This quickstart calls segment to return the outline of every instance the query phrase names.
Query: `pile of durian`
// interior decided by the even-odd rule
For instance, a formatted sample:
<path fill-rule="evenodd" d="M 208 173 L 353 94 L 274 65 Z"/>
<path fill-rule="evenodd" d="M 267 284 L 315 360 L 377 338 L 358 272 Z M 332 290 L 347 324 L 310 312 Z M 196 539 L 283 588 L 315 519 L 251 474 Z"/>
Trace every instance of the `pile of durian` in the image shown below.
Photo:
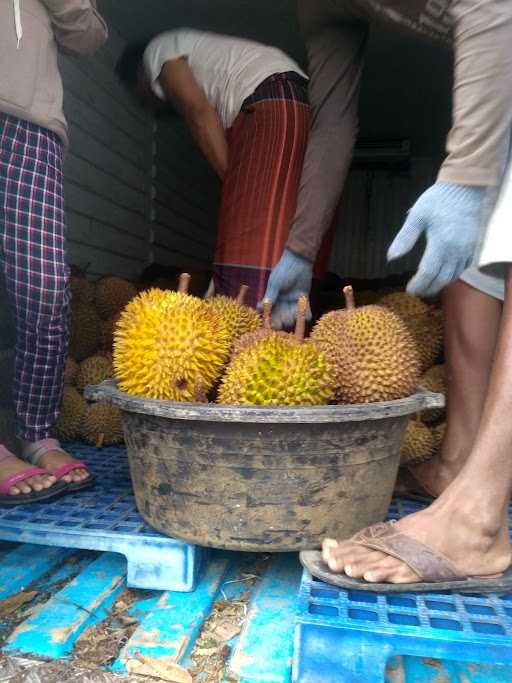
<path fill-rule="evenodd" d="M 441 308 L 437 305 L 429 305 L 418 298 L 403 292 L 393 292 L 380 299 L 379 304 L 390 308 L 401 318 L 414 338 L 420 357 L 422 375 L 418 382 L 419 386 L 435 393 L 447 394 L 447 380 L 442 356 L 443 346 L 443 317 Z M 411 419 L 408 425 L 401 453 L 401 465 L 419 464 L 433 458 L 440 452 L 446 428 L 446 414 L 444 409 L 426 409 Z"/>
<path fill-rule="evenodd" d="M 64 375 L 64 388 L 57 428 L 57 436 L 62 440 L 80 440 L 95 446 L 118 444 L 124 441 L 120 409 L 105 402 L 88 403 L 82 394 L 85 386 L 97 384 L 114 376 L 113 365 L 113 336 L 115 327 L 121 313 L 129 302 L 138 294 L 137 287 L 127 280 L 113 276 L 106 276 L 95 282 L 88 279 L 84 273 L 74 268 L 71 277 L 71 309 L 69 354 Z"/>
<path fill-rule="evenodd" d="M 177 292 L 154 289 L 141 293 L 129 303 L 119 317 L 114 334 L 114 372 L 121 390 L 133 395 L 163 400 L 211 402 L 232 405 L 268 406 L 306 406 L 390 401 L 411 395 L 416 391 L 427 354 L 432 354 L 425 339 L 423 347 L 418 341 L 423 333 L 426 321 L 418 319 L 411 326 L 387 303 L 356 307 L 352 287 L 344 289 L 345 307 L 322 316 L 314 326 L 309 337 L 305 338 L 307 301 L 305 297 L 298 301 L 297 325 L 293 333 L 274 331 L 271 326 L 271 304 L 266 302 L 262 318 L 243 303 L 244 287 L 237 300 L 218 295 L 206 301 L 188 294 L 188 276 L 183 274 Z"/>

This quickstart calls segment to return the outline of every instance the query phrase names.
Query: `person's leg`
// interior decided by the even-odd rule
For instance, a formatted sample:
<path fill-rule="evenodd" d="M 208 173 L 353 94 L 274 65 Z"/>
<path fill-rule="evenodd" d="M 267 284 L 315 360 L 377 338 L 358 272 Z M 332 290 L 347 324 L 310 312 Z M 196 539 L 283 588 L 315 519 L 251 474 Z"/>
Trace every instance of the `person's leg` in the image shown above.
<path fill-rule="evenodd" d="M 298 187 L 310 123 L 310 114 L 305 86 L 301 82 L 279 79 L 264 82 L 246 102 L 229 133 L 229 164 L 223 183 L 216 250 L 214 261 L 215 293 L 236 297 L 242 283 L 249 286 L 246 303 L 254 307 L 263 296 L 271 269 L 281 256 L 296 206 Z"/>
<path fill-rule="evenodd" d="M 396 523 L 395 528 L 449 558 L 459 570 L 471 575 L 489 575 L 502 572 L 510 566 L 512 555 L 508 531 L 508 506 L 512 489 L 512 420 L 512 394 L 510 390 L 512 377 L 512 266 L 507 275 L 505 299 L 494 360 L 481 420 L 470 454 L 459 474 L 435 502 L 425 510 L 407 517 Z M 354 578 L 362 578 L 371 582 L 411 583 L 418 580 L 417 575 L 404 563 L 379 551 L 369 550 L 350 541 L 338 542 L 325 540 L 322 555 L 332 571 L 345 573 Z"/>
<path fill-rule="evenodd" d="M 461 281 L 457 281 L 447 288 L 443 296 L 443 305 L 445 324 L 445 345 L 447 388 L 447 428 L 440 456 L 431 461 L 409 468 L 415 479 L 437 497 L 455 478 L 462 468 L 472 448 L 479 426 L 492 367 L 502 308 L 502 302 Z"/>
<path fill-rule="evenodd" d="M 17 339 L 15 367 L 14 394 L 18 433 L 26 448 L 33 448 L 33 444 L 47 442 L 54 432 L 63 388 L 63 373 L 67 354 L 69 298 L 68 275 L 65 260 L 65 221 L 63 200 L 61 143 L 54 134 L 30 123 L 11 117 L 6 117 L 3 134 L 3 147 L 10 151 L 2 162 L 5 192 L 3 211 L 4 232 L 3 239 L 4 268 L 7 290 L 15 309 Z M 51 448 L 31 463 L 53 472 L 64 464 L 76 462 L 71 456 L 55 448 Z M 65 482 L 78 482 L 89 476 L 87 470 L 81 468 L 63 477 Z"/>

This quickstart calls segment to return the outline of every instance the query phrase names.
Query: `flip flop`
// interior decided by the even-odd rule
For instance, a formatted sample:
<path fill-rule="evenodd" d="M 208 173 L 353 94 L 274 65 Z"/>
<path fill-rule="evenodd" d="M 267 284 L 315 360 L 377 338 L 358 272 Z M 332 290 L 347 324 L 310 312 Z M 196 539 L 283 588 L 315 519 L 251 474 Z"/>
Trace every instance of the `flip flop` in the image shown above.
<path fill-rule="evenodd" d="M 338 586 L 344 589 L 379 593 L 430 592 L 451 590 L 460 593 L 468 592 L 475 593 L 503 593 L 512 591 L 512 566 L 504 574 L 483 576 L 470 576 L 462 575 L 448 558 L 444 555 L 398 530 L 392 521 L 374 525 L 359 532 L 350 540 L 356 544 L 371 549 L 380 551 L 405 563 L 420 577 L 421 582 L 404 584 L 380 583 L 370 583 L 363 580 L 353 579 L 343 573 L 339 574 L 332 572 L 324 562 L 319 551 L 305 551 L 300 553 L 300 560 L 303 566 L 315 577 L 326 583 Z"/>
<path fill-rule="evenodd" d="M 418 479 L 408 467 L 400 468 L 398 479 L 393 493 L 394 497 L 410 500 L 428 505 L 430 505 L 438 496 L 430 491 L 427 486 Z"/>
<path fill-rule="evenodd" d="M 68 487 L 62 482 L 57 482 L 48 488 L 39 491 L 32 491 L 27 494 L 21 494 L 13 495 L 8 493 L 11 487 L 33 476 L 41 474 L 50 474 L 46 469 L 35 467 L 31 467 L 5 478 L 0 484 L 0 506 L 14 506 L 34 503 L 45 502 L 59 497 L 68 491 Z"/>
<path fill-rule="evenodd" d="M 90 488 L 95 484 L 96 478 L 89 471 L 86 463 L 82 462 L 77 462 L 73 463 L 68 463 L 61 466 L 51 473 L 59 482 L 68 474 L 79 469 L 84 469 L 88 471 L 90 475 L 82 481 L 69 483 L 65 482 L 61 482 L 65 485 L 67 492 L 78 492 Z"/>

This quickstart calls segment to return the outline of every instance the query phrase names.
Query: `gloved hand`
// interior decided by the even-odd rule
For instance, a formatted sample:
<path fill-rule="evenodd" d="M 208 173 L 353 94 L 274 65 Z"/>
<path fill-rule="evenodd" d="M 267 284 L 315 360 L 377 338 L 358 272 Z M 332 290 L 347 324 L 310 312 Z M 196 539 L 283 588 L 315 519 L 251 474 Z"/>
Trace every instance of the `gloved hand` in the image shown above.
<path fill-rule="evenodd" d="M 437 182 L 421 195 L 409 212 L 406 222 L 392 243 L 387 254 L 388 261 L 396 259 L 409 252 L 424 232 L 427 244 L 416 274 L 407 285 L 407 291 L 412 294 L 424 296 L 433 296 L 450 283 L 458 278 L 467 267 L 472 263 L 482 230 L 481 217 L 486 188 L 478 186 L 470 186 L 441 182 Z"/>
<path fill-rule="evenodd" d="M 289 328 L 294 325 L 296 317 L 297 301 L 303 295 L 309 296 L 312 281 L 313 263 L 305 258 L 285 249 L 281 258 L 271 272 L 264 298 L 273 301 L 272 316 L 272 326 L 276 329 Z M 311 310 L 308 305 L 307 321 L 311 319 Z M 258 305 L 259 310 L 262 310 L 263 300 Z"/>

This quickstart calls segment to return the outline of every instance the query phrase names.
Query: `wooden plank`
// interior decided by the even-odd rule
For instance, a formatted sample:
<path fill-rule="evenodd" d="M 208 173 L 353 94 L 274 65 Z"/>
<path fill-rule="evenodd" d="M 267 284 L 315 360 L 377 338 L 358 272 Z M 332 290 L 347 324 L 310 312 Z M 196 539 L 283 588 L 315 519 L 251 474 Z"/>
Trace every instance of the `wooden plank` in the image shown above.
<path fill-rule="evenodd" d="M 135 237 L 125 231 L 119 230 L 113 227 L 94 220 L 89 217 L 83 216 L 70 211 L 68 214 L 69 238 L 75 242 L 94 247 L 101 250 L 116 254 L 139 261 L 144 260 L 148 245 L 146 239 Z"/>
<path fill-rule="evenodd" d="M 215 228 L 205 227 L 195 222 L 191 216 L 184 216 L 177 212 L 164 206 L 156 199 L 154 205 L 155 219 L 155 223 L 159 223 L 171 229 L 187 236 L 202 244 L 213 246 L 215 242 L 216 234 Z"/>
<path fill-rule="evenodd" d="M 58 658 L 70 653 L 76 641 L 85 628 L 106 618 L 108 610 L 125 586 L 126 562 L 125 557 L 112 553 L 104 553 L 92 563 L 64 588 L 56 594 L 13 632 L 4 646 L 3 650 L 53 658 Z"/>
<path fill-rule="evenodd" d="M 147 263 L 142 257 L 141 253 L 141 260 L 135 260 L 81 243 L 70 239 L 67 247 L 68 262 L 83 267 L 89 266 L 87 273 L 94 277 L 104 275 L 112 274 L 129 279 L 137 279 Z"/>
<path fill-rule="evenodd" d="M 98 222 L 115 227 L 137 236 L 143 240 L 147 237 L 149 229 L 148 223 L 144 217 L 129 211 L 121 206 L 105 199 L 94 193 L 87 190 L 71 181 L 67 181 L 65 188 L 65 197 L 67 208 L 84 216 L 96 219 Z"/>
<path fill-rule="evenodd" d="M 69 130 L 70 146 L 72 153 L 79 157 L 87 160 L 96 166 L 101 168 L 105 171 L 119 178 L 119 180 L 136 190 L 141 191 L 145 191 L 148 179 L 146 171 L 143 167 L 139 167 L 124 159 L 104 145 L 100 142 L 96 140 L 86 131 L 82 129 L 76 124 L 71 123 Z"/>
<path fill-rule="evenodd" d="M 92 77 L 80 70 L 75 62 L 69 59 L 62 61 L 61 69 L 64 81 L 65 91 L 70 91 L 86 106 L 91 106 L 105 116 L 112 124 L 116 125 L 133 138 L 137 142 L 147 139 L 148 122 L 133 115 L 123 103 L 119 103 L 108 91 L 97 84 Z"/>
<path fill-rule="evenodd" d="M 210 257 L 212 250 L 209 246 L 189 238 L 156 223 L 154 225 L 154 233 L 153 246 L 166 248 L 172 251 L 177 251 L 184 255 L 188 255 L 194 258 L 199 256 L 206 260 Z"/>
<path fill-rule="evenodd" d="M 128 186 L 113 175 L 105 172 L 90 162 L 71 153 L 67 156 L 65 166 L 65 178 L 73 183 L 106 199 L 116 198 L 116 203 L 130 211 L 144 216 L 146 199 L 145 192 L 137 191 Z"/>
<path fill-rule="evenodd" d="M 0 570 L 0 600 L 3 600 L 25 589 L 34 581 L 62 562 L 67 556 L 71 555 L 72 551 L 49 546 L 36 546 L 29 544 L 23 544 L 7 553 L 2 559 Z"/>
<path fill-rule="evenodd" d="M 150 134 L 144 141 L 136 141 L 91 107 L 87 107 L 71 93 L 67 94 L 65 111 L 69 122 L 77 124 L 83 130 L 110 149 L 137 166 L 143 165 L 144 155 L 147 146 L 150 142 Z"/>
<path fill-rule="evenodd" d="M 155 245 L 153 248 L 153 262 L 163 265 L 168 266 L 178 267 L 184 270 L 202 265 L 211 266 L 211 259 L 206 259 L 201 255 L 195 254 L 193 257 L 188 255 L 182 254 L 176 251 L 171 251 L 165 248 Z"/>
<path fill-rule="evenodd" d="M 162 184 L 157 179 L 154 183 L 155 197 L 159 203 L 176 211 L 181 215 L 194 217 L 194 221 L 206 229 L 216 231 L 218 209 L 217 202 L 213 202 L 209 203 L 205 202 L 199 193 L 195 193 L 195 199 L 192 200 L 182 194 L 179 187 L 170 187 Z"/>

